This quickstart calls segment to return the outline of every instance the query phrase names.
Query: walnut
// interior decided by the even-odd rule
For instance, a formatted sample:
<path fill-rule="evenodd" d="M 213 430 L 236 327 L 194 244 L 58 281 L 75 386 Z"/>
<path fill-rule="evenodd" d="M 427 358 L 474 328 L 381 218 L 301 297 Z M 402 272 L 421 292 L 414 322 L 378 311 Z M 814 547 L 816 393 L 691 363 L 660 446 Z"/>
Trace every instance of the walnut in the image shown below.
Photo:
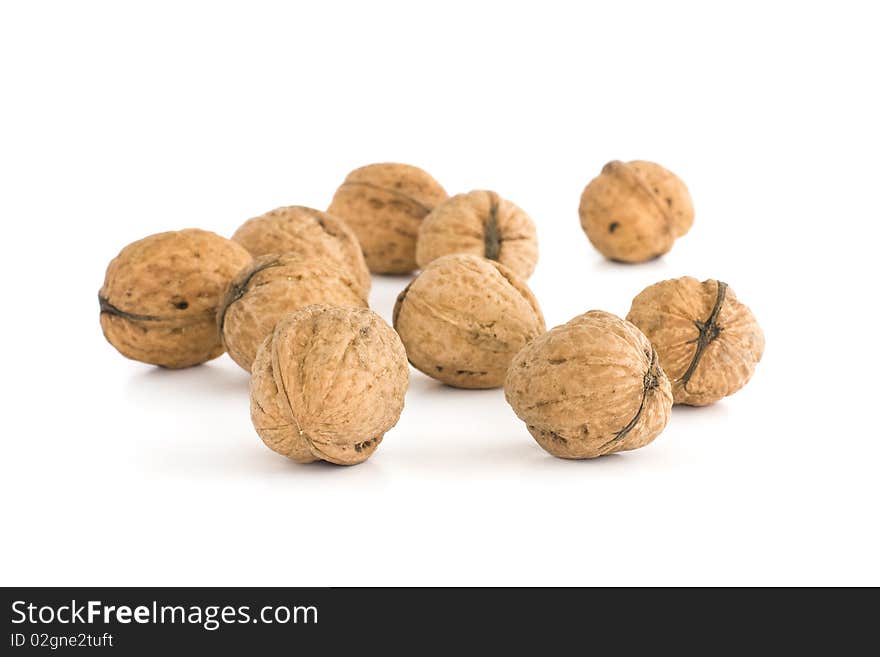
<path fill-rule="evenodd" d="M 499 262 L 507 267 L 524 281 L 533 273 L 538 257 L 537 237 L 534 223 L 526 213 L 511 202 L 503 199 L 493 191 L 474 191 L 455 196 L 437 206 L 423 221 L 420 229 L 416 250 L 416 263 L 422 268 L 441 256 L 457 253 L 468 253 Z"/>
<path fill-rule="evenodd" d="M 714 280 L 699 281 L 691 276 L 655 283 L 642 291 L 633 301 L 627 319 L 637 325 L 655 345 L 663 368 L 671 379 L 675 403 L 699 406 L 710 404 L 739 390 L 749 381 L 764 350 L 764 335 L 750 309 L 740 302 L 727 284 Z"/>
<path fill-rule="evenodd" d="M 365 166 L 351 172 L 336 192 L 328 211 L 342 218 L 353 230 L 362 246 L 367 264 L 372 272 L 394 274 L 408 273 L 416 269 L 415 253 L 417 236 L 422 219 L 447 197 L 446 190 L 426 172 L 416 167 L 403 164 L 385 163 Z"/>
<path fill-rule="evenodd" d="M 257 432 L 268 447 L 300 463 L 323 460 L 342 465 L 355 464 L 366 460 L 376 449 L 386 432 L 396 424 L 403 409 L 409 374 L 404 348 L 398 336 L 378 315 L 367 309 L 311 305 L 285 316 L 261 345 L 254 363 L 251 384 L 251 417 Z"/>
<path fill-rule="evenodd" d="M 128 245 L 110 262 L 99 296 L 101 325 L 106 338 L 121 354 L 132 359 L 169 368 L 180 368 L 195 365 L 215 358 L 223 353 L 216 323 L 217 308 L 229 283 L 238 272 L 250 263 L 252 257 L 243 247 L 214 233 L 197 229 L 155 234 Z"/>
<path fill-rule="evenodd" d="M 337 306 L 368 307 L 363 291 L 347 269 L 325 260 L 293 254 L 263 256 L 257 259 L 231 283 L 218 313 L 218 322 L 221 338 L 231 358 L 245 370 L 250 371 L 259 346 L 272 331 L 278 321 L 291 312 L 312 304 L 324 304 Z"/>
<path fill-rule="evenodd" d="M 477 256 L 458 254 L 441 257 L 430 264 L 398 297 L 393 313 L 393 322 L 406 348 L 409 361 L 422 372 L 449 385 L 465 388 L 489 388 L 501 386 L 512 357 L 528 342 L 545 331 L 544 319 L 536 299 L 527 286 L 503 265 Z"/>
<path fill-rule="evenodd" d="M 366 265 L 360 245 L 355 235 L 344 221 L 328 213 L 302 206 L 290 206 L 279 208 L 246 221 L 231 238 L 242 245 L 255 257 L 271 254 L 294 253 L 302 255 L 319 257 L 348 268 L 366 294 L 371 288 L 370 272 Z"/>
<path fill-rule="evenodd" d="M 648 340 L 634 325 L 606 312 L 590 311 L 542 335 L 517 353 L 511 364 L 504 386 L 506 399 L 541 447 L 556 457 L 576 459 L 593 458 L 614 452 L 635 449 L 647 445 L 661 432 L 668 422 L 673 401 L 669 381 L 660 366 L 657 353 Z"/>
<path fill-rule="evenodd" d="M 684 183 L 671 172 L 655 163 L 643 161 L 620 162 L 612 161 L 604 166 L 600 175 L 591 181 L 582 193 L 579 211 L 581 224 L 589 239 L 600 252 L 610 259 L 627 262 L 643 262 L 657 257 L 669 251 L 676 239 L 687 233 L 693 223 L 694 211 L 689 193 Z"/>

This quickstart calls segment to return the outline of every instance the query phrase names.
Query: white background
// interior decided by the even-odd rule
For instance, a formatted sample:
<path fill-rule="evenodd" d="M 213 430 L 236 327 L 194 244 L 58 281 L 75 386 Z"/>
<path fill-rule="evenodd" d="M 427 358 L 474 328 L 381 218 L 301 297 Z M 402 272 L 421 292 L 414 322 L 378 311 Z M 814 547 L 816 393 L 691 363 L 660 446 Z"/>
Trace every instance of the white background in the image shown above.
<path fill-rule="evenodd" d="M 607 3 L 531 3 L 185 3 L 5 2 L 0 10 L 0 203 L 3 269 L 0 580 L 7 585 L 880 584 L 879 560 L 876 283 L 880 165 L 877 20 L 867 3 Z M 668 429 L 646 449 L 591 461 L 565 462 L 543 453 L 505 403 L 502 392 L 451 390 L 414 371 L 403 416 L 371 460 L 357 467 L 296 466 L 264 447 L 249 423 L 247 377 L 227 356 L 188 371 L 165 371 L 122 359 L 100 334 L 96 296 L 107 263 L 126 243 L 158 231 L 196 226 L 230 235 L 245 219 L 286 203 L 324 208 L 349 169 L 378 160 L 414 163 L 428 170 L 451 192 L 492 188 L 530 212 L 538 227 L 542 260 L 530 282 L 551 327 L 593 307 L 625 315 L 632 297 L 650 282 L 682 275 L 723 279 L 753 309 L 766 333 L 767 351 L 748 387 L 708 409 L 675 408 Z M 593 250 L 579 228 L 577 209 L 581 189 L 610 159 L 651 159 L 671 168 L 689 184 L 698 214 L 693 228 L 663 260 L 637 266 L 611 265 Z M 386 318 L 406 278 L 377 278 L 370 302 Z"/>

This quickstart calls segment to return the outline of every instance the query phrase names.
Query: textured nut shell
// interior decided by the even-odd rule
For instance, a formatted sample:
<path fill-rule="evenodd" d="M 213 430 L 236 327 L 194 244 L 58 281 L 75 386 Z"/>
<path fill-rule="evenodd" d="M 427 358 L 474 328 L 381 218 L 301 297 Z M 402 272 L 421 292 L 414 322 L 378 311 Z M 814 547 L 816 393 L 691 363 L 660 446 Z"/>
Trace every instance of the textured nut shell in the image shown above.
<path fill-rule="evenodd" d="M 649 443 L 663 430 L 669 419 L 673 401 L 669 382 L 657 361 L 657 355 L 647 338 L 633 325 L 603 311 L 589 311 L 539 337 L 517 354 L 512 363 L 505 382 L 505 398 L 540 445 L 554 456 L 573 459 L 592 458 L 613 452 L 636 449 Z"/>
<path fill-rule="evenodd" d="M 315 256 L 347 267 L 366 294 L 371 288 L 371 278 L 359 243 L 354 233 L 343 220 L 325 212 L 302 206 L 289 206 L 275 209 L 260 216 L 247 220 L 231 238 L 244 247 L 255 257 L 271 254 L 293 253 L 305 256 Z"/>
<path fill-rule="evenodd" d="M 612 161 L 603 167 L 601 174 L 590 182 L 582 193 L 579 210 L 581 225 L 593 245 L 608 258 L 628 262 L 642 262 L 660 256 L 670 250 L 676 238 L 687 233 L 693 223 L 694 211 L 689 193 L 683 182 L 671 172 L 654 163 L 643 161 L 624 162 Z"/>
<path fill-rule="evenodd" d="M 409 373 L 404 349 L 397 334 L 376 314 L 367 309 L 309 306 L 284 318 L 260 347 L 254 365 L 251 383 L 251 415 L 254 426 L 266 445 L 275 451 L 301 463 L 322 459 L 337 464 L 355 464 L 366 460 L 375 450 L 386 432 L 396 424 L 403 408 Z"/>
<path fill-rule="evenodd" d="M 635 296 L 627 318 L 641 329 L 656 347 L 663 368 L 670 378 L 676 403 L 700 406 L 710 404 L 737 391 L 749 381 L 764 350 L 764 335 L 750 309 L 739 301 L 728 285 L 715 280 L 699 281 L 691 276 L 656 283 Z"/>
<path fill-rule="evenodd" d="M 99 296 L 101 310 L 100 321 L 105 337 L 121 353 L 128 358 L 169 368 L 180 368 L 195 365 L 215 358 L 223 353 L 216 323 L 216 313 L 228 284 L 239 271 L 251 262 L 251 255 L 239 244 L 208 231 L 195 228 L 153 235 L 128 245 L 110 262 Z"/>
<path fill-rule="evenodd" d="M 523 346 L 545 331 L 544 319 L 536 299 L 526 285 L 504 266 L 477 256 L 459 254 L 442 257 L 431 263 L 399 296 L 394 309 L 394 325 L 406 347 L 408 359 L 420 371 L 449 385 L 465 388 L 490 388 L 502 385 L 510 361 Z"/>
<path fill-rule="evenodd" d="M 385 163 L 369 165 L 352 171 L 336 192 L 327 211 L 344 220 L 352 229 L 360 242 L 368 267 L 372 272 L 396 274 L 412 272 L 416 268 L 415 253 L 417 236 L 422 219 L 440 203 L 447 199 L 447 194 L 440 184 L 426 172 L 416 167 L 402 164 Z"/>
<path fill-rule="evenodd" d="M 272 331 L 279 320 L 290 313 L 311 304 L 319 304 L 367 308 L 367 303 L 363 291 L 347 269 L 328 261 L 291 254 L 261 256 L 230 285 L 218 315 L 221 337 L 230 357 L 245 370 L 250 371 L 259 346 Z"/>
<path fill-rule="evenodd" d="M 423 268 L 441 256 L 458 253 L 468 253 L 500 262 L 525 281 L 533 272 L 538 258 L 537 236 L 534 223 L 528 215 L 513 203 L 501 198 L 496 192 L 480 190 L 454 196 L 436 207 L 424 220 L 419 231 L 416 253 L 418 267 Z"/>
<path fill-rule="evenodd" d="M 676 238 L 684 236 L 692 227 L 695 215 L 693 204 L 689 191 L 683 181 L 676 175 L 667 169 L 655 163 L 647 161 L 635 160 L 628 163 L 640 176 L 653 195 L 662 201 L 661 206 L 665 204 L 672 222 L 673 230 Z"/>

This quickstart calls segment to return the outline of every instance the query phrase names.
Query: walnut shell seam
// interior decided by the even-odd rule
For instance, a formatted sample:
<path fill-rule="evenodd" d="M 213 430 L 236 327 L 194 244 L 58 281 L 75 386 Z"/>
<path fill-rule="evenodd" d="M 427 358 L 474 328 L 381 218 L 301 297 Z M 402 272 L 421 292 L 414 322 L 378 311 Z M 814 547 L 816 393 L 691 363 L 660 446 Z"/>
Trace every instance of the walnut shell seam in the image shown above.
<path fill-rule="evenodd" d="M 279 346 L 277 341 L 270 337 L 272 352 L 272 374 L 278 388 L 283 397 L 283 406 L 291 423 L 296 429 L 298 434 L 307 444 L 309 449 L 316 458 L 339 465 L 349 465 L 341 462 L 336 458 L 327 454 L 317 447 L 312 439 L 302 428 L 296 417 L 292 405 L 285 380 L 279 366 L 280 357 L 278 352 Z M 359 453 L 381 442 L 383 436 L 377 436 L 354 444 L 353 448 Z"/>
<path fill-rule="evenodd" d="M 233 281 L 228 290 L 223 300 L 218 313 L 218 328 L 222 340 L 225 318 L 228 310 L 231 305 L 242 298 L 247 293 L 249 284 L 254 277 L 261 272 L 270 268 L 280 266 L 281 262 L 277 259 L 266 262 L 252 268 L 246 277 L 240 281 Z"/>
<path fill-rule="evenodd" d="M 524 293 L 520 288 L 521 283 L 508 271 L 496 261 L 492 260 L 497 271 L 526 302 L 543 321 L 543 314 L 540 308 L 536 303 L 536 299 Z M 414 279 L 398 294 L 392 312 L 392 327 L 397 331 L 398 319 L 402 307 L 408 292 L 416 279 Z M 455 372 L 458 374 L 486 375 L 486 371 L 460 369 Z M 408 362 L 414 367 L 419 368 L 407 355 Z"/>
<path fill-rule="evenodd" d="M 608 172 L 623 180 L 633 188 L 642 192 L 653 204 L 665 220 L 666 227 L 668 232 L 673 232 L 674 218 L 668 206 L 661 202 L 659 197 L 638 174 L 624 163 L 618 160 L 616 160 L 604 165 L 602 173 Z"/>
<path fill-rule="evenodd" d="M 497 215 L 500 203 L 497 195 L 493 194 L 490 198 L 489 216 L 484 226 L 484 257 L 497 262 L 501 249 L 501 236 L 497 220 Z"/>
<path fill-rule="evenodd" d="M 612 439 L 600 447 L 600 453 L 605 454 L 607 449 L 611 448 L 615 445 L 623 440 L 638 423 L 643 413 L 650 394 L 659 387 L 662 374 L 658 361 L 658 356 L 656 350 L 652 344 L 651 357 L 651 361 L 643 379 L 643 392 L 639 407 L 636 413 L 630 421 L 619 431 L 615 435 Z"/>
<path fill-rule="evenodd" d="M 433 209 L 429 206 L 427 206 L 408 194 L 399 190 L 363 181 L 344 181 L 339 188 L 343 188 L 353 186 L 360 186 L 392 194 L 400 197 L 417 206 L 427 214 Z"/>
<path fill-rule="evenodd" d="M 99 294 L 98 296 L 100 313 L 114 316 L 134 322 L 170 322 L 181 326 L 201 322 L 200 315 L 190 316 L 188 321 L 184 318 L 172 316 L 162 316 L 132 313 L 125 311 L 112 304 L 107 298 Z M 178 306 L 179 309 L 184 310 L 187 306 Z M 202 314 L 206 315 L 211 314 L 209 311 Z"/>
<path fill-rule="evenodd" d="M 718 317 L 725 299 L 726 292 L 728 285 L 722 281 L 718 281 L 717 288 L 716 300 L 712 310 L 709 316 L 705 322 L 694 321 L 699 333 L 698 337 L 696 340 L 697 347 L 691 362 L 681 378 L 681 382 L 685 390 L 698 365 L 707 346 L 718 337 L 719 333 L 723 330 L 717 323 Z"/>

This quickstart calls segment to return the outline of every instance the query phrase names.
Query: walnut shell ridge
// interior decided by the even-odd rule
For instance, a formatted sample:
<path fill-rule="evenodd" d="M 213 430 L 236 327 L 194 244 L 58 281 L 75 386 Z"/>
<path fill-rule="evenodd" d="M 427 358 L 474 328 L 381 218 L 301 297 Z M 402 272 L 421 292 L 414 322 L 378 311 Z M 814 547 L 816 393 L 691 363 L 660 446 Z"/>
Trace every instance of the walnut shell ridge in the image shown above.
<path fill-rule="evenodd" d="M 675 403 L 699 406 L 710 404 L 739 390 L 750 380 L 763 354 L 765 342 L 763 333 L 750 309 L 739 301 L 731 288 L 725 283 L 715 280 L 699 281 L 691 276 L 658 282 L 648 287 L 634 298 L 627 319 L 637 325 L 655 345 L 663 368 L 671 379 Z"/>
<path fill-rule="evenodd" d="M 369 269 L 375 273 L 400 274 L 412 272 L 417 268 L 415 256 L 417 238 L 422 219 L 448 197 L 443 187 L 426 172 L 414 166 L 392 163 L 383 163 L 364 166 L 351 172 L 336 192 L 327 211 L 341 218 L 352 228 L 360 243 Z"/>
<path fill-rule="evenodd" d="M 657 353 L 648 340 L 634 325 L 604 311 L 590 311 L 540 336 L 520 351 L 513 359 L 504 384 L 505 398 L 540 446 L 554 456 L 571 459 L 595 458 L 610 453 L 643 447 L 659 435 L 668 422 L 673 402 L 670 384 L 660 365 Z"/>
<path fill-rule="evenodd" d="M 405 346 L 410 363 L 425 374 L 449 385 L 464 388 L 490 388 L 502 386 L 511 359 L 524 345 L 545 331 L 544 319 L 536 299 L 528 287 L 503 265 L 474 255 L 456 254 L 439 258 L 426 267 L 398 297 L 393 313 L 393 324 Z"/>
<path fill-rule="evenodd" d="M 101 326 L 106 339 L 123 355 L 131 359 L 168 368 L 181 368 L 196 365 L 220 356 L 224 351 L 217 329 L 216 314 L 226 288 L 239 271 L 251 262 L 251 255 L 238 244 L 211 232 L 198 229 L 187 229 L 151 235 L 128 245 L 109 263 L 99 297 Z"/>
<path fill-rule="evenodd" d="M 604 255 L 613 260 L 636 263 L 650 260 L 668 252 L 676 239 L 688 232 L 694 220 L 694 210 L 690 195 L 684 183 L 673 173 L 655 163 L 639 160 L 628 162 L 612 161 L 604 166 L 601 173 L 588 184 L 581 195 L 579 211 L 581 225 L 593 245 Z"/>
<path fill-rule="evenodd" d="M 265 255 L 257 259 L 231 283 L 217 315 L 217 322 L 223 343 L 231 358 L 245 370 L 250 371 L 259 346 L 273 330 L 278 321 L 290 313 L 309 305 L 320 304 L 367 308 L 368 304 L 361 286 L 356 282 L 347 268 L 322 259 L 294 254 Z"/>
<path fill-rule="evenodd" d="M 269 448 L 300 463 L 323 460 L 342 465 L 362 463 L 375 451 L 386 432 L 396 424 L 402 411 L 410 376 L 404 348 L 398 336 L 378 315 L 367 309 L 312 305 L 286 316 L 260 346 L 254 365 L 250 388 L 252 422 L 261 438 Z"/>
<path fill-rule="evenodd" d="M 360 245 L 354 233 L 343 220 L 325 212 L 302 206 L 289 206 L 279 208 L 248 220 L 233 234 L 232 239 L 242 245 L 255 257 L 271 254 L 294 253 L 305 256 L 319 257 L 349 268 L 355 279 L 367 295 L 371 286 L 371 278 Z"/>
<path fill-rule="evenodd" d="M 420 227 L 416 250 L 416 262 L 420 268 L 424 268 L 431 262 L 442 256 L 457 253 L 468 253 L 499 262 L 525 281 L 533 273 L 538 259 L 538 247 L 536 230 L 533 221 L 522 209 L 491 191 L 478 190 L 454 196 L 439 205 L 425 218 Z"/>

